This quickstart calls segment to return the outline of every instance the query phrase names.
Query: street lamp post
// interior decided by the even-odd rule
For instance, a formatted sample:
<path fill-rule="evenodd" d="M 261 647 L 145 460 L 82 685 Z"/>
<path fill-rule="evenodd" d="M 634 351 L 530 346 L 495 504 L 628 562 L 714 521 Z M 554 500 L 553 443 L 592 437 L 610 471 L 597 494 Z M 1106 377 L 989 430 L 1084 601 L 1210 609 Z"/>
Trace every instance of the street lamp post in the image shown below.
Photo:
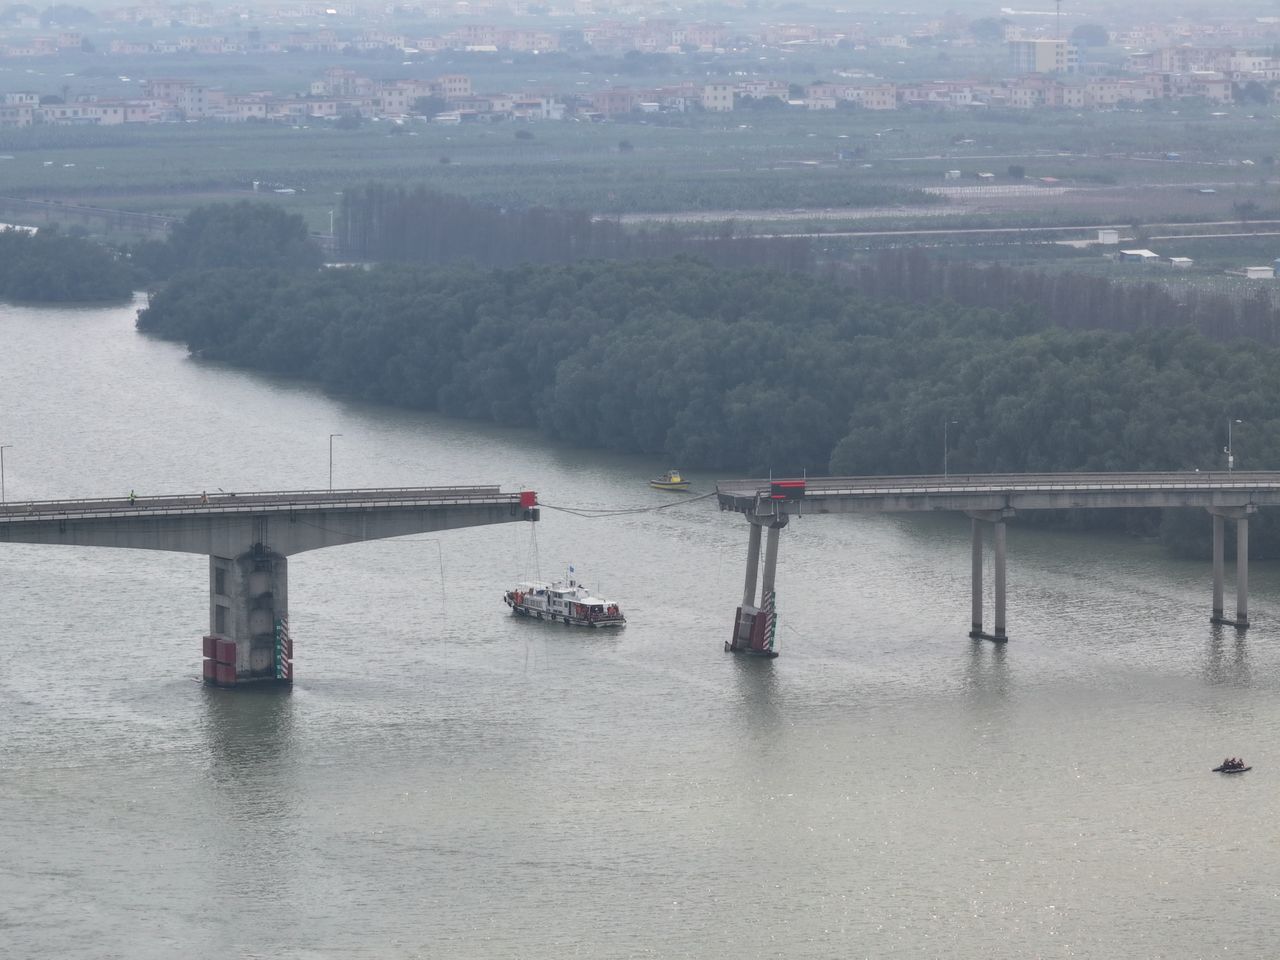
<path fill-rule="evenodd" d="M 1232 442 L 1232 430 L 1233 424 L 1241 424 L 1244 422 L 1240 419 L 1233 419 L 1229 418 L 1227 421 L 1228 433 L 1228 443 L 1224 450 L 1227 456 L 1227 464 L 1229 472 L 1233 471 L 1234 463 L 1234 458 Z"/>
<path fill-rule="evenodd" d="M 955 419 L 944 419 L 944 434 L 943 455 L 944 477 L 948 476 L 949 472 L 948 464 L 949 448 L 949 444 L 948 433 L 950 425 L 954 425 L 960 422 Z"/>
<path fill-rule="evenodd" d="M 12 448 L 13 444 L 0 444 L 0 503 L 6 502 L 5 498 L 4 481 L 4 450 Z"/>
<path fill-rule="evenodd" d="M 343 435 L 339 433 L 331 433 L 329 436 L 329 490 L 332 491 L 333 487 L 333 439 L 336 437 L 342 437 Z"/>

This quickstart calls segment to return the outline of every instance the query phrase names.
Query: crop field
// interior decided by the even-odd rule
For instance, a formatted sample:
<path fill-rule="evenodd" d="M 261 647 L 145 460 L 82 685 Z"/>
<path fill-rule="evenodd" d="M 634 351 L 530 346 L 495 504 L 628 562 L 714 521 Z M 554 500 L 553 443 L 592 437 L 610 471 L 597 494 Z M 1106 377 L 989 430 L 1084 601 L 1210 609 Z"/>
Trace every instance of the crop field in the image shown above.
<path fill-rule="evenodd" d="M 506 206 L 545 205 L 586 209 L 603 215 L 689 213 L 712 220 L 729 216 L 750 221 L 753 210 L 802 223 L 822 220 L 824 230 L 851 229 L 883 218 L 920 225 L 962 214 L 969 225 L 1135 223 L 1164 219 L 1228 219 L 1237 203 L 1268 211 L 1280 207 L 1275 154 L 1280 119 L 1241 110 L 1184 109 L 1179 113 L 1038 113 L 803 111 L 777 108 L 643 117 L 607 122 L 479 123 L 447 126 L 423 122 L 367 121 L 355 130 L 316 120 L 305 125 L 181 123 L 107 128 L 40 128 L 0 131 L 0 195 L 75 201 L 145 212 L 176 214 L 213 199 L 257 194 L 305 216 L 314 230 L 324 230 L 346 187 L 373 180 L 424 185 Z M 1161 159 L 1175 147 L 1182 160 Z"/>

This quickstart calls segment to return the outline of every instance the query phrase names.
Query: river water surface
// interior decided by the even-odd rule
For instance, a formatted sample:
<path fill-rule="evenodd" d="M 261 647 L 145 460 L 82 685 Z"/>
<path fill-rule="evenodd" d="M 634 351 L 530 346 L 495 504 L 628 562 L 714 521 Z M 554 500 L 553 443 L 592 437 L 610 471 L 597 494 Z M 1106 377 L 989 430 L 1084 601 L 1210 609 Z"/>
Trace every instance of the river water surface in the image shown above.
<path fill-rule="evenodd" d="M 1252 569 L 1254 627 L 1243 636 L 1209 626 L 1209 564 L 1171 560 L 1148 543 L 1010 530 L 1008 646 L 968 640 L 968 522 L 948 517 L 806 517 L 783 531 L 778 579 L 781 658 L 767 663 L 722 652 L 741 589 L 748 526 L 707 499 L 665 511 L 591 520 L 553 509 L 653 507 L 673 500 L 644 483 L 671 464 L 552 445 L 518 431 L 350 402 L 298 384 L 189 360 L 183 348 L 136 334 L 133 308 L 43 309 L 0 307 L 0 435 L 8 499 L 326 487 L 331 433 L 335 487 L 488 483 L 536 491 L 547 507 L 537 527 L 513 524 L 321 550 L 289 561 L 294 689 L 208 690 L 197 682 L 207 615 L 207 561 L 183 554 L 11 545 L 0 547 L 0 939 L 3 958 L 384 958 L 1271 957 L 1280 927 L 1280 586 L 1274 565 Z M 570 564 L 629 616 L 621 633 L 584 632 L 511 618 L 500 595 L 523 575 L 557 575 Z M 1256 766 L 1237 778 L 1208 773 L 1228 753 Z M 713 475 L 693 474 L 694 494 L 712 489 Z"/>

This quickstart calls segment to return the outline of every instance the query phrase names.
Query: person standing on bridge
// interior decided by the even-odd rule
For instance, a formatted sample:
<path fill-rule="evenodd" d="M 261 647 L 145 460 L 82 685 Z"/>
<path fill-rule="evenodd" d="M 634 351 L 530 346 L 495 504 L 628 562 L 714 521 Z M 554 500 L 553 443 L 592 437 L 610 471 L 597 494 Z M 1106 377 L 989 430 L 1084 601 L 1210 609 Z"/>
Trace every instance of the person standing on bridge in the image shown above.
<path fill-rule="evenodd" d="M 200 503 L 203 505 L 207 505 L 209 502 L 207 491 L 202 491 L 200 498 Z"/>
<path fill-rule="evenodd" d="M 136 494 L 132 488 L 128 496 L 128 500 L 131 506 L 136 505 Z"/>

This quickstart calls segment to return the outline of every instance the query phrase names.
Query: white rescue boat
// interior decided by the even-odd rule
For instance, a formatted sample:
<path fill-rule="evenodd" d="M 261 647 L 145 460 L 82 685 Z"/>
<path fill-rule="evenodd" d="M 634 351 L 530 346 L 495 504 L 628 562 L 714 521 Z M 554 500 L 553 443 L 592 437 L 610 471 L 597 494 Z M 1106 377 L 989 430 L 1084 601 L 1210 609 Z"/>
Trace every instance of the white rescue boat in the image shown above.
<path fill-rule="evenodd" d="M 558 622 L 568 625 L 598 628 L 623 626 L 627 622 L 617 603 L 594 596 L 587 588 L 570 578 L 549 583 L 534 581 L 522 582 L 504 594 L 504 601 L 516 615 Z"/>

